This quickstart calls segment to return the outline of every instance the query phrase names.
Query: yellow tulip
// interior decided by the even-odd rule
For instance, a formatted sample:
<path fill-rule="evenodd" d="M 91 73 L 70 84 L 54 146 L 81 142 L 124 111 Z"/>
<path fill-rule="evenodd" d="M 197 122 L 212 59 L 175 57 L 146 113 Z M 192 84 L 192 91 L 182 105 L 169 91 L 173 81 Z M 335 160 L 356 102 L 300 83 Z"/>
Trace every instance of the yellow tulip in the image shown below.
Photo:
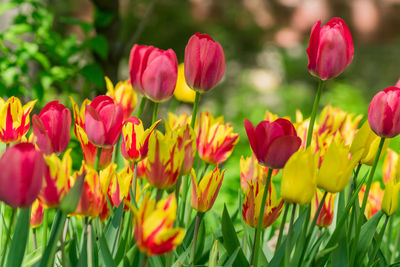
<path fill-rule="evenodd" d="M 394 214 L 398 210 L 399 200 L 400 183 L 394 183 L 393 181 L 389 181 L 386 185 L 382 202 L 382 206 L 381 208 L 384 212 L 386 215 L 390 216 Z"/>
<path fill-rule="evenodd" d="M 184 65 L 182 62 L 178 67 L 178 73 L 176 85 L 174 92 L 174 95 L 177 100 L 184 102 L 193 103 L 195 99 L 196 92 L 189 87 L 186 82 L 184 74 Z"/>

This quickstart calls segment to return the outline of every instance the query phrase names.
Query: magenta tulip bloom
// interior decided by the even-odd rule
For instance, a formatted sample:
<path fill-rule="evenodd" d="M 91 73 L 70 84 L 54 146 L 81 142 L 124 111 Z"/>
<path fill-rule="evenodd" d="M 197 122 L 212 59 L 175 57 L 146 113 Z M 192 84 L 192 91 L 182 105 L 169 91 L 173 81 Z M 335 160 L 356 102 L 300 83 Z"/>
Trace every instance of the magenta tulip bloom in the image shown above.
<path fill-rule="evenodd" d="M 396 87 L 389 87 L 376 94 L 372 100 L 369 106 L 368 115 L 368 121 L 371 128 L 378 136 L 382 137 L 391 138 L 397 136 L 400 132 L 400 88 Z"/>
<path fill-rule="evenodd" d="M 151 46 L 139 45 L 135 44 L 130 53 L 130 57 L 129 61 L 131 82 L 133 87 L 137 89 L 141 93 L 154 102 L 162 102 L 166 101 L 172 97 L 176 85 L 178 68 L 177 58 L 175 53 L 171 48 L 165 51 Z"/>
<path fill-rule="evenodd" d="M 223 76 L 225 71 L 225 56 L 221 45 L 206 34 L 195 33 L 190 39 L 185 49 L 184 68 L 185 79 L 187 84 L 194 90 L 201 92 L 205 92 L 215 87 L 219 83 Z"/>
<path fill-rule="evenodd" d="M 260 122 L 255 128 L 247 118 L 244 122 L 245 129 L 252 149 L 260 164 L 270 168 L 279 169 L 283 168 L 290 156 L 298 150 L 301 144 L 301 140 L 297 135 L 296 131 L 292 123 L 285 119 L 280 118 L 273 122 L 265 121 Z"/>
<path fill-rule="evenodd" d="M 351 34 L 345 22 L 340 18 L 334 17 L 326 25 L 321 27 L 321 20 L 315 23 L 312 29 L 307 53 L 309 58 L 308 65 L 308 69 L 311 74 L 323 80 L 334 78 L 341 74 L 352 61 L 354 54 L 354 48 Z"/>
<path fill-rule="evenodd" d="M 123 111 L 121 107 L 117 105 L 115 105 L 113 99 L 108 96 L 100 95 L 95 98 L 90 104 L 91 105 L 86 105 L 85 116 L 85 129 L 88 139 L 94 144 L 101 147 L 111 147 L 115 145 L 118 140 L 120 136 L 122 127 L 123 119 Z"/>
<path fill-rule="evenodd" d="M 47 104 L 42 110 L 39 115 L 40 116 L 35 115 L 32 117 L 33 131 L 36 138 L 36 144 L 44 153 L 48 155 L 54 153 L 59 154 L 65 151 L 67 147 L 70 140 L 71 116 L 71 111 L 62 104 L 55 100 Z"/>
<path fill-rule="evenodd" d="M 42 152 L 36 150 L 34 145 L 31 143 L 21 143 L 5 149 L 6 150 L 0 159 L 0 201 L 3 201 L 10 206 L 14 208 L 20 207 L 25 208 L 30 206 L 38 196 L 42 187 L 42 183 L 46 168 L 46 164 Z"/>

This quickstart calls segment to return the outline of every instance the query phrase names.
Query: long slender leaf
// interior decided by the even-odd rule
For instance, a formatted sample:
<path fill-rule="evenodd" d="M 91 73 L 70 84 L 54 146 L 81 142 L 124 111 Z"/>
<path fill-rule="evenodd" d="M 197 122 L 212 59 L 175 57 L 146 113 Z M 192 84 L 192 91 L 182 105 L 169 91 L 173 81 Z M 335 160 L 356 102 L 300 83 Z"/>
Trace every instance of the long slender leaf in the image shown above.
<path fill-rule="evenodd" d="M 119 206 L 114 214 L 113 218 L 111 221 L 111 223 L 108 228 L 105 232 L 105 238 L 107 242 L 108 248 L 110 248 L 110 250 L 111 254 L 114 258 L 116 254 L 118 249 L 118 239 L 119 233 L 121 229 L 121 223 L 123 212 L 123 208 L 124 204 L 122 200 Z"/>
<path fill-rule="evenodd" d="M 103 233 L 99 240 L 100 249 L 101 253 L 105 266 L 114 267 L 116 267 L 117 266 L 114 261 L 108 246 L 107 243 Z"/>
<path fill-rule="evenodd" d="M 22 209 L 20 212 L 15 230 L 10 248 L 7 259 L 7 263 L 6 266 L 8 267 L 21 266 L 24 256 L 29 234 L 30 220 L 30 208 L 26 209 Z"/>

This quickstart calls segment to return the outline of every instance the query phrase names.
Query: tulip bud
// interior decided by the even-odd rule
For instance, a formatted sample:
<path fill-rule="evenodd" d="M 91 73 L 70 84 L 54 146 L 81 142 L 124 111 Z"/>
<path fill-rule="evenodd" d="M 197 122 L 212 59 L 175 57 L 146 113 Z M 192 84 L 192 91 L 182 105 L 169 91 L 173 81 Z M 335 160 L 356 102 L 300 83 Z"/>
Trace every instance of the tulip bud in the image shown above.
<path fill-rule="evenodd" d="M 396 183 L 396 185 L 393 181 L 389 181 L 386 185 L 382 202 L 382 206 L 381 208 L 384 212 L 386 215 L 390 216 L 397 212 L 399 203 L 399 201 L 400 183 Z"/>
<path fill-rule="evenodd" d="M 114 100 L 115 104 L 121 107 L 123 111 L 123 117 L 125 121 L 131 115 L 135 108 L 137 103 L 137 94 L 133 89 L 130 80 L 123 81 L 116 84 L 115 89 L 109 78 L 105 77 L 107 89 L 107 95 L 111 97 Z"/>
<path fill-rule="evenodd" d="M 42 187 L 43 177 L 45 173 L 46 167 L 42 152 L 36 150 L 34 145 L 31 143 L 20 143 L 6 149 L 0 160 L 0 200 L 14 208 L 20 207 L 25 208 L 30 206 L 38 196 Z"/>
<path fill-rule="evenodd" d="M 397 136 L 400 132 L 400 88 L 396 87 L 389 87 L 376 94 L 372 100 L 369 106 L 368 113 L 368 121 L 371 128 L 378 136 L 387 138 L 391 138 Z"/>
<path fill-rule="evenodd" d="M 381 188 L 380 182 L 376 181 L 378 182 L 374 182 L 371 184 L 371 188 L 368 196 L 367 201 L 365 212 L 365 215 L 368 220 L 372 217 L 381 209 L 383 196 L 384 196 L 384 192 Z M 364 197 L 366 185 L 363 185 L 360 191 L 358 196 L 359 198 L 359 202 L 362 203 Z"/>
<path fill-rule="evenodd" d="M 184 65 L 182 62 L 178 67 L 178 73 L 176 86 L 174 91 L 174 95 L 176 99 L 183 102 L 192 103 L 194 102 L 196 92 L 189 87 L 186 82 L 184 74 Z"/>
<path fill-rule="evenodd" d="M 311 74 L 323 80 L 334 78 L 341 74 L 353 60 L 354 50 L 351 34 L 345 22 L 342 19 L 334 17 L 326 25 L 321 27 L 321 20 L 315 23 L 312 29 L 308 48 L 307 49 L 308 59 L 309 57 L 308 65 L 308 69 Z"/>
<path fill-rule="evenodd" d="M 212 89 L 219 83 L 223 76 L 225 71 L 225 56 L 221 45 L 213 40 L 209 35 L 205 34 L 195 33 L 189 40 L 185 50 L 185 56 L 184 63 L 185 67 L 184 71 L 185 75 L 185 80 L 191 89 L 201 92 L 206 92 Z"/>
<path fill-rule="evenodd" d="M 62 104 L 55 100 L 56 101 L 49 102 L 42 110 L 39 115 L 33 115 L 32 119 L 33 129 L 34 134 L 36 138 L 36 144 L 45 154 L 49 155 L 53 153 L 59 154 L 63 152 L 67 147 L 70 139 L 71 117 L 71 111 Z"/>
<path fill-rule="evenodd" d="M 38 199 L 36 199 L 33 203 L 31 209 L 30 227 L 32 228 L 36 228 L 40 226 L 42 222 L 44 215 L 44 209 L 42 204 L 40 200 Z"/>
<path fill-rule="evenodd" d="M 316 221 L 316 225 L 320 227 L 327 227 L 331 225 L 333 219 L 334 213 L 335 194 L 327 193 L 327 195 L 323 204 L 319 215 Z M 311 202 L 311 213 L 315 218 L 316 212 L 317 210 L 323 197 L 323 193 L 319 190 L 317 188 L 316 193 L 314 199 L 315 200 Z"/>

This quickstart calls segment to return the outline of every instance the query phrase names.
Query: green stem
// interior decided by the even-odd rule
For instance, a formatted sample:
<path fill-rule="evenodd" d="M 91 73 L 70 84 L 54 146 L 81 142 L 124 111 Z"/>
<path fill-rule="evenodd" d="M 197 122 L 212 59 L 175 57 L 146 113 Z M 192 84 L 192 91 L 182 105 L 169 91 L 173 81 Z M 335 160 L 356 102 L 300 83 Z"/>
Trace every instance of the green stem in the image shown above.
<path fill-rule="evenodd" d="M 348 196 L 348 200 L 350 200 L 351 197 L 357 186 L 357 179 L 362 165 L 363 164 L 359 163 L 356 170 L 354 175 L 352 181 Z M 351 238 L 353 230 L 353 225 L 357 214 L 356 213 L 356 206 L 358 202 L 354 201 L 353 203 L 349 226 L 349 243 Z"/>
<path fill-rule="evenodd" d="M 99 165 L 102 149 L 102 147 L 97 147 L 97 151 L 95 163 L 94 169 L 97 171 L 99 171 Z"/>
<path fill-rule="evenodd" d="M 289 266 L 290 257 L 291 251 L 291 246 L 293 233 L 293 227 L 294 219 L 296 212 L 296 203 L 293 203 L 292 206 L 292 212 L 290 221 L 289 228 L 287 236 L 286 246 L 285 253 L 285 265 L 283 266 Z"/>
<path fill-rule="evenodd" d="M 397 233 L 394 245 L 394 248 L 391 256 L 390 263 L 391 264 L 395 263 L 396 255 L 399 251 L 398 246 L 399 248 L 400 238 L 400 227 Z"/>
<path fill-rule="evenodd" d="M 374 262 L 381 244 L 386 227 L 390 216 L 387 216 L 386 214 L 385 222 L 383 228 L 382 228 L 380 233 L 379 233 L 375 247 L 373 251 L 372 256 L 370 259 L 370 264 L 369 262 L 368 266 L 372 266 L 373 261 Z"/>
<path fill-rule="evenodd" d="M 87 240 L 87 261 L 88 267 L 92 267 L 93 265 L 93 251 L 92 236 L 91 221 L 90 223 L 86 217 L 85 222 L 85 233 Z"/>
<path fill-rule="evenodd" d="M 311 144 L 313 132 L 314 125 L 316 117 L 316 115 L 319 103 L 323 88 L 325 84 L 325 81 L 321 80 L 319 80 L 319 82 L 316 97 L 315 97 L 311 115 L 310 122 L 307 135 L 307 141 L 306 145 L 307 147 Z"/>
<path fill-rule="evenodd" d="M 179 221 L 179 225 L 182 226 L 184 225 L 185 212 L 186 208 L 187 197 L 189 186 L 190 173 L 184 177 L 183 178 L 183 183 L 182 200 L 181 209 Z"/>
<path fill-rule="evenodd" d="M 156 195 L 156 202 L 158 202 L 161 198 L 163 193 L 163 189 L 161 189 L 157 188 Z"/>
<path fill-rule="evenodd" d="M 47 234 L 48 220 L 48 210 L 46 209 L 44 209 L 44 216 L 42 224 L 42 235 L 43 249 L 43 253 L 44 253 L 46 248 L 47 240 L 48 232 Z"/>
<path fill-rule="evenodd" d="M 33 244 L 34 250 L 37 250 L 37 241 L 36 232 L 36 228 L 33 228 L 32 230 L 33 240 Z"/>
<path fill-rule="evenodd" d="M 137 184 L 137 165 L 134 161 L 132 164 L 133 173 L 133 177 L 132 192 L 133 190 L 131 197 L 132 198 L 131 200 L 137 208 L 136 198 Z"/>
<path fill-rule="evenodd" d="M 281 223 L 279 232 L 278 239 L 275 249 L 275 253 L 277 252 L 280 246 L 283 234 L 284 226 L 285 225 L 288 212 L 290 205 L 287 203 L 285 203 L 285 208 L 283 218 Z"/>
<path fill-rule="evenodd" d="M 251 264 L 253 263 L 254 257 L 255 248 L 256 242 L 255 243 L 257 236 L 257 228 L 255 228 L 254 231 L 254 237 L 253 242 L 252 251 L 250 259 Z"/>
<path fill-rule="evenodd" d="M 257 232 L 255 240 L 254 253 L 253 251 L 254 255 L 253 262 L 254 261 L 254 266 L 257 267 L 258 265 L 258 257 L 260 249 L 260 245 L 262 230 L 262 225 L 266 203 L 268 193 L 271 181 L 272 173 L 273 169 L 269 167 L 268 171 L 267 182 L 266 182 L 264 190 L 261 204 L 259 214 L 257 229 Z M 250 264 L 251 266 L 253 263 L 252 261 Z"/>
<path fill-rule="evenodd" d="M 140 266 L 142 267 L 146 267 L 147 265 L 148 260 L 148 256 L 146 255 L 144 255 L 144 257 Z"/>
<path fill-rule="evenodd" d="M 191 121 L 191 126 L 194 130 L 196 120 L 197 112 L 199 104 L 200 98 L 200 94 L 201 96 L 200 92 L 196 91 L 195 100 L 195 101 L 193 105 L 193 109 Z"/>
<path fill-rule="evenodd" d="M 190 261 L 192 265 L 193 267 L 194 265 L 195 256 L 196 248 L 197 239 L 199 228 L 199 227 L 201 220 L 202 217 L 200 212 L 198 212 L 196 216 L 195 227 L 194 229 L 193 240 L 191 251 L 191 254 Z"/>
<path fill-rule="evenodd" d="M 154 124 L 156 122 L 158 113 L 159 105 L 159 103 L 154 102 L 153 109 L 152 124 Z"/>
<path fill-rule="evenodd" d="M 140 119 L 142 115 L 143 111 L 147 101 L 146 102 L 147 98 L 143 96 L 140 103 L 139 109 L 137 114 L 137 118 L 139 118 Z"/>
<path fill-rule="evenodd" d="M 175 194 L 177 206 L 177 218 L 179 218 L 180 209 L 179 202 L 179 196 L 181 184 L 181 180 L 183 179 L 183 176 L 180 176 L 177 181 L 175 185 Z M 179 224 L 179 221 L 177 220 L 175 220 L 175 226 Z"/>
<path fill-rule="evenodd" d="M 1 255 L 1 261 L 0 266 L 4 266 L 4 261 L 6 257 L 7 253 L 8 246 L 10 242 L 11 238 L 11 234 L 13 226 L 15 223 L 15 219 L 17 211 L 17 209 L 16 208 L 12 208 L 12 210 L 11 217 L 10 217 L 8 230 L 6 238 L 6 242 L 4 246 Z"/>

